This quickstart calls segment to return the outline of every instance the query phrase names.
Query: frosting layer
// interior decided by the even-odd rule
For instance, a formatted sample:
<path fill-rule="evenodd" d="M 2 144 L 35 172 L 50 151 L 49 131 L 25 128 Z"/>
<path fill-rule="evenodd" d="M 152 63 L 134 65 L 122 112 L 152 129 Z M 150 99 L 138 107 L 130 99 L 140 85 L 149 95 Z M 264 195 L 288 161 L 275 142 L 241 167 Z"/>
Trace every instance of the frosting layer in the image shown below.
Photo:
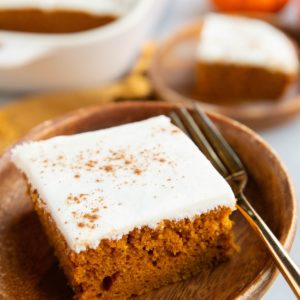
<path fill-rule="evenodd" d="M 96 248 L 102 239 L 118 239 L 137 227 L 147 226 L 154 228 L 163 220 L 179 220 L 183 218 L 190 218 L 223 205 L 234 209 L 235 203 L 234 196 L 228 184 L 213 167 L 192 141 L 181 131 L 171 123 L 169 118 L 161 116 L 143 121 L 106 129 L 69 136 L 59 136 L 44 141 L 32 142 L 16 146 L 12 151 L 12 160 L 26 176 L 33 189 L 38 191 L 41 203 L 50 214 L 72 250 L 79 252 L 89 247 Z"/>
<path fill-rule="evenodd" d="M 197 59 L 207 62 L 216 63 L 222 63 L 246 65 L 261 67 L 276 71 L 280 71 L 294 74 L 298 72 L 299 65 L 296 51 L 292 43 L 285 34 L 269 24 L 263 21 L 244 17 L 233 16 L 229 16 L 218 14 L 210 14 L 204 18 L 203 26 L 200 37 L 200 41 L 197 50 Z"/>

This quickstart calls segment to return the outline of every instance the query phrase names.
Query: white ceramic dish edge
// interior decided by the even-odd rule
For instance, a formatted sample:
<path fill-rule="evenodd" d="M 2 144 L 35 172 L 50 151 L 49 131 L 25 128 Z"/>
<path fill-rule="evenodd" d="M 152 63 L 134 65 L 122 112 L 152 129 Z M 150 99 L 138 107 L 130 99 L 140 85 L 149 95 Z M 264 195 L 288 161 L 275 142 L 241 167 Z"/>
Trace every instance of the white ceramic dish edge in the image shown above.
<path fill-rule="evenodd" d="M 40 34 L 0 31 L 0 90 L 9 92 L 32 91 L 75 88 L 99 85 L 115 80 L 127 70 L 147 37 L 159 20 L 169 0 L 140 0 L 128 14 L 111 24 L 104 27 L 84 32 L 69 34 Z"/>

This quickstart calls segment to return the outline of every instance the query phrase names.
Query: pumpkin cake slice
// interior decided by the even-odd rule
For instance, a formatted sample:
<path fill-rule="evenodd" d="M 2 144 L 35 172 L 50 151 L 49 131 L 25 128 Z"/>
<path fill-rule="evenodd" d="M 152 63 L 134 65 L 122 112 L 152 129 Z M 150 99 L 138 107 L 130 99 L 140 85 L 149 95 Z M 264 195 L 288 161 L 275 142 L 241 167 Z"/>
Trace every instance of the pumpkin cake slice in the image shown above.
<path fill-rule="evenodd" d="M 42 141 L 26 143 L 15 147 L 12 152 L 12 160 L 24 174 L 27 180 L 32 201 L 62 267 L 75 294 L 75 299 L 122 299 L 141 294 L 158 287 L 187 278 L 201 272 L 205 272 L 218 263 L 227 259 L 233 245 L 231 233 L 232 221 L 228 218 L 235 206 L 235 198 L 229 186 L 190 139 L 164 116 L 159 116 L 147 120 L 102 130 L 67 136 L 61 136 Z"/>
<path fill-rule="evenodd" d="M 229 103 L 234 102 L 260 100 L 275 100 L 280 98 L 297 77 L 299 70 L 299 61 L 296 48 L 288 37 L 281 31 L 266 22 L 257 19 L 239 16 L 216 14 L 208 14 L 204 19 L 196 52 L 196 81 L 198 94 L 201 99 L 218 102 L 224 100 Z"/>

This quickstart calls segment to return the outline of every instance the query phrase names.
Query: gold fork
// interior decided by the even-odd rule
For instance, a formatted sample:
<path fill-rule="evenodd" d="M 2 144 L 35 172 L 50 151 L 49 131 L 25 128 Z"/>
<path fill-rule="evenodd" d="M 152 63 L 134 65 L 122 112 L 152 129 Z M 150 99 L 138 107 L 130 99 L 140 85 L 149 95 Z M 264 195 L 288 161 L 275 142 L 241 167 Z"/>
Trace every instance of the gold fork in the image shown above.
<path fill-rule="evenodd" d="M 247 182 L 247 174 L 238 156 L 234 151 L 215 126 L 196 103 L 192 114 L 185 108 L 178 107 L 177 111 L 170 114 L 173 123 L 191 137 L 194 142 L 231 186 L 237 200 L 237 208 L 258 234 L 271 254 L 277 266 L 294 292 L 297 298 L 300 299 L 300 272 L 297 266 L 272 232 L 248 201 L 243 192 Z"/>

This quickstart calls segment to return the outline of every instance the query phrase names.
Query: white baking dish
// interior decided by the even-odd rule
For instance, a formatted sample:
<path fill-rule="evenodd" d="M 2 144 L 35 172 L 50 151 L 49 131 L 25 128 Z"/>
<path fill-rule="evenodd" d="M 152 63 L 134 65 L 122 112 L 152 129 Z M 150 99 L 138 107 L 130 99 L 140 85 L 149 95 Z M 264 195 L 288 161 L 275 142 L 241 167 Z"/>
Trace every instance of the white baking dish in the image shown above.
<path fill-rule="evenodd" d="M 123 75 L 132 63 L 149 33 L 157 23 L 161 17 L 168 0 L 137 0 L 127 13 L 116 21 L 106 26 L 84 32 L 63 34 L 45 34 L 23 33 L 8 31 L 0 31 L 0 91 L 31 91 L 73 88 L 102 85 Z M 31 0 L 36 8 L 45 8 L 45 0 Z M 25 0 L 0 0 L 0 8 L 10 1 L 17 3 Z M 46 5 L 50 6 L 58 2 L 54 0 L 48 0 Z M 103 0 L 88 0 L 93 2 Z M 72 0 L 65 0 L 71 4 Z"/>

